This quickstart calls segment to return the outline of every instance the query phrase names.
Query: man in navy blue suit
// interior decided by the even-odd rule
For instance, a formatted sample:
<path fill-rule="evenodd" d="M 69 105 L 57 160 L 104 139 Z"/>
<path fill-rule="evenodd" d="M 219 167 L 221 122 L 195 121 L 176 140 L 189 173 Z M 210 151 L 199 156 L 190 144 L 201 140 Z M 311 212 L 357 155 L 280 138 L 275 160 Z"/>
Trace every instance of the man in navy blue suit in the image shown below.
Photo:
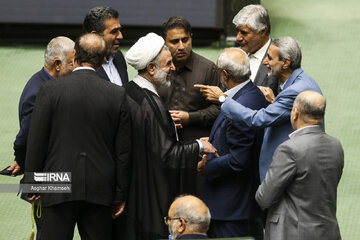
<path fill-rule="evenodd" d="M 259 154 L 263 136 L 263 131 L 252 129 L 245 125 L 231 120 L 220 114 L 213 125 L 209 138 L 209 142 L 213 144 L 217 151 L 218 156 L 210 154 L 206 156 L 199 162 L 198 169 L 200 172 L 205 174 L 205 180 L 203 186 L 203 194 L 202 198 L 209 208 L 212 215 L 209 236 L 219 238 L 251 236 L 258 240 L 263 238 L 261 219 L 261 211 L 255 200 L 255 193 L 259 183 L 258 164 Z M 262 93 L 254 84 L 250 79 L 250 70 L 249 59 L 247 55 L 243 50 L 236 48 L 230 48 L 224 50 L 218 58 L 217 64 L 223 84 L 229 90 L 225 92 L 227 97 L 252 109 L 257 110 L 267 106 L 267 102 Z"/>
<path fill-rule="evenodd" d="M 30 122 L 37 94 L 42 84 L 47 81 L 70 73 L 74 67 L 73 63 L 74 51 L 74 42 L 70 39 L 66 37 L 56 37 L 49 42 L 46 49 L 44 67 L 30 78 L 23 90 L 19 104 L 19 115 L 20 129 L 14 142 L 14 151 L 15 159 L 11 166 L 7 169 L 14 175 L 17 175 L 24 170 L 26 152 L 27 140 L 30 126 Z M 34 217 L 36 221 L 37 229 L 37 240 L 41 239 L 41 222 L 34 212 Z"/>
<path fill-rule="evenodd" d="M 108 49 L 108 53 L 104 62 L 97 72 L 100 77 L 117 85 L 122 86 L 128 82 L 127 66 L 124 57 L 122 53 L 119 49 L 120 41 L 123 37 L 121 30 L 121 26 L 119 22 L 119 13 L 114 9 L 110 7 L 100 6 L 91 9 L 87 14 L 83 22 L 83 28 L 85 32 L 90 33 L 96 33 L 100 35 L 105 41 L 107 45 Z"/>

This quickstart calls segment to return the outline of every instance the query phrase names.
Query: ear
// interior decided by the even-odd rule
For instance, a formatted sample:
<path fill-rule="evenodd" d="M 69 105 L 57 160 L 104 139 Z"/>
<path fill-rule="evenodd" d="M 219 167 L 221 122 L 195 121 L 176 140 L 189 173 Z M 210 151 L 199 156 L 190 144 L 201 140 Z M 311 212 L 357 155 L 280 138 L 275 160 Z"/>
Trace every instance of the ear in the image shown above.
<path fill-rule="evenodd" d="M 298 120 L 300 112 L 299 114 L 299 112 L 298 108 L 294 107 L 293 111 L 294 111 L 293 115 L 292 116 L 293 119 L 291 120 L 295 121 Z"/>
<path fill-rule="evenodd" d="M 156 72 L 156 65 L 152 62 L 151 62 L 147 64 L 146 69 L 147 67 L 147 72 L 152 76 L 154 76 Z"/>
<path fill-rule="evenodd" d="M 60 59 L 59 58 L 55 58 L 54 61 L 53 65 L 55 70 L 58 72 L 60 72 L 60 71 L 62 67 L 62 63 Z"/>
<path fill-rule="evenodd" d="M 95 32 L 95 34 L 98 33 L 94 30 L 93 29 L 90 33 L 94 34 Z"/>
<path fill-rule="evenodd" d="M 222 72 L 224 76 L 223 80 L 224 79 L 227 83 L 228 82 L 230 78 L 231 78 L 229 73 L 225 70 L 222 70 Z"/>
<path fill-rule="evenodd" d="M 185 232 L 186 228 L 186 223 L 184 219 L 182 218 L 180 218 L 177 223 L 177 229 L 178 233 L 182 233 Z"/>
<path fill-rule="evenodd" d="M 284 62 L 283 69 L 288 69 L 290 67 L 291 61 L 290 59 L 285 59 Z"/>

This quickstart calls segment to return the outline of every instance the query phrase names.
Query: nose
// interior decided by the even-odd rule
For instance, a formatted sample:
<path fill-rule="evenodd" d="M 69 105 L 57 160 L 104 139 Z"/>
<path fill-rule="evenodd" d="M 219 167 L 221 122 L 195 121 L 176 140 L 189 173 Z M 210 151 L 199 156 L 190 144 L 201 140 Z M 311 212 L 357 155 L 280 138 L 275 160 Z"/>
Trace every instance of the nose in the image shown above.
<path fill-rule="evenodd" d="M 119 30 L 116 36 L 116 39 L 121 39 L 119 40 L 123 39 L 123 36 L 121 31 Z"/>
<path fill-rule="evenodd" d="M 182 41 L 180 40 L 179 42 L 178 49 L 184 49 L 184 45 Z"/>
<path fill-rule="evenodd" d="M 173 63 L 173 61 L 170 66 L 170 70 L 175 71 L 176 69 Z"/>
<path fill-rule="evenodd" d="M 237 33 L 236 40 L 238 41 L 242 41 L 243 40 L 243 36 L 240 31 Z"/>
<path fill-rule="evenodd" d="M 264 65 L 268 65 L 268 61 L 269 61 L 268 57 L 266 56 L 263 61 L 262 64 Z"/>

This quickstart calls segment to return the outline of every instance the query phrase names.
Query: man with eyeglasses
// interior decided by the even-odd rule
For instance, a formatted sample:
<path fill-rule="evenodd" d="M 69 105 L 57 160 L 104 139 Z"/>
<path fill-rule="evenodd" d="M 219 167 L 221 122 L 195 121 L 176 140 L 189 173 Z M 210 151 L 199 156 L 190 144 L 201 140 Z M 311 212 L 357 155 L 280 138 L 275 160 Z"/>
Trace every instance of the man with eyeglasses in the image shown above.
<path fill-rule="evenodd" d="M 171 205 L 168 212 L 168 216 L 164 217 L 165 224 L 168 226 L 171 239 L 208 239 L 207 232 L 209 227 L 211 215 L 209 210 L 203 201 L 196 197 L 191 195 L 183 195 L 178 197 L 177 197 Z"/>

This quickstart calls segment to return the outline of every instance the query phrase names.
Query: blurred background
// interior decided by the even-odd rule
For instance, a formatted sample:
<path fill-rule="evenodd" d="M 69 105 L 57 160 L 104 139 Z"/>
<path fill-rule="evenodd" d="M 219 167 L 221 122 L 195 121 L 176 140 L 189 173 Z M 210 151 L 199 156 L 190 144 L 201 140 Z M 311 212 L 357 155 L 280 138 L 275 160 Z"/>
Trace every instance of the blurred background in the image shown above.
<path fill-rule="evenodd" d="M 81 0 L 76 1 L 64 0 L 60 1 L 44 0 L 1 0 L 0 5 L 0 170 L 10 165 L 14 158 L 12 147 L 19 128 L 18 117 L 18 103 L 23 88 L 30 77 L 42 67 L 45 45 L 54 37 L 62 35 L 75 39 L 82 31 L 81 27 L 83 18 L 91 7 L 103 5 L 111 6 L 119 11 L 124 37 L 121 48 L 124 54 L 133 42 L 150 31 L 160 33 L 160 26 L 167 17 L 174 15 L 181 15 L 188 19 L 193 28 L 194 51 L 215 62 L 218 55 L 225 47 L 236 45 L 232 37 L 236 34 L 232 19 L 241 8 L 250 3 L 260 3 L 255 1 L 231 0 L 199 0 L 195 1 L 185 0 L 180 1 L 170 0 Z M 268 9 L 271 20 L 271 38 L 288 35 L 294 37 L 301 43 L 303 55 L 302 68 L 318 82 L 327 100 L 327 108 L 325 120 L 326 132 L 340 140 L 343 145 L 345 153 L 345 166 L 338 190 L 337 215 L 343 240 L 351 240 L 360 239 L 360 116 L 359 104 L 360 60 L 360 17 L 358 13 L 360 4 L 358 0 L 297 1 L 275 0 L 262 0 L 261 4 Z M 27 239 L 31 231 L 30 205 L 17 197 L 15 193 L 0 192 L 0 240 L 10 240 Z M 21 177 L 12 177 L 0 176 L 0 184 L 17 184 Z M 136 75 L 136 71 L 128 65 L 129 80 Z M 80 239 L 77 233 L 73 239 Z"/>

